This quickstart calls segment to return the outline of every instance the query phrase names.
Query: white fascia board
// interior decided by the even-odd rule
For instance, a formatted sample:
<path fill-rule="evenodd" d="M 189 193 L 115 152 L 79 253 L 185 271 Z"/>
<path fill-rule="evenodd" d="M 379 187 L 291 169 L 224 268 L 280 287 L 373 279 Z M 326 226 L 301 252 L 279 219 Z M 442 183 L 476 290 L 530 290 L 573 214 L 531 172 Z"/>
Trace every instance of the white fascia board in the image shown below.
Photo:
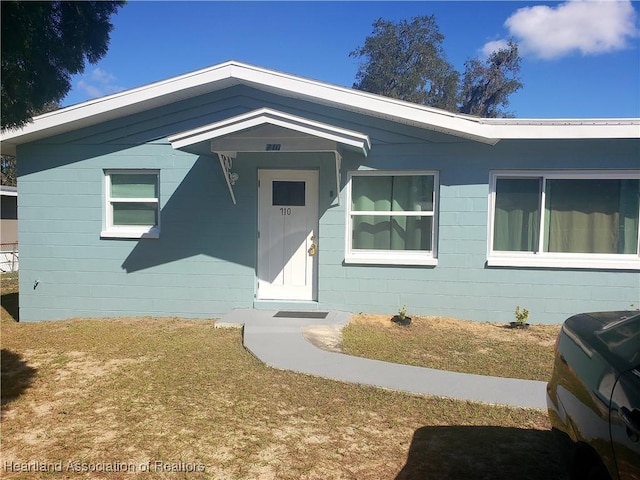
<path fill-rule="evenodd" d="M 640 139 L 640 119 L 627 118 L 629 119 L 586 119 L 582 120 L 572 119 L 535 120 L 531 119 L 512 119 L 501 121 L 497 119 L 490 120 L 486 119 L 481 120 L 489 129 L 487 133 L 492 137 L 506 140 L 511 139 L 618 139 Z"/>
<path fill-rule="evenodd" d="M 359 149 L 366 157 L 371 146 L 369 137 L 365 134 L 341 128 L 288 114 L 271 109 L 263 108 L 192 130 L 171 136 L 168 140 L 174 149 L 184 148 L 194 144 L 217 139 L 244 131 L 251 128 L 267 124 L 273 125 L 323 139 L 350 146 Z"/>
<path fill-rule="evenodd" d="M 15 146 L 21 144 L 111 120 L 230 86 L 241 83 L 295 98 L 304 98 L 317 103 L 321 103 L 386 119 L 491 143 L 496 140 L 486 138 L 481 131 L 482 127 L 472 118 L 355 90 L 231 61 L 205 69 L 68 107 L 36 117 L 33 122 L 18 130 L 4 132 L 0 135 L 3 153 L 15 153 Z"/>
<path fill-rule="evenodd" d="M 456 136 L 463 137 L 490 144 L 495 144 L 499 139 L 487 137 L 485 133 L 486 127 L 480 124 L 475 117 L 457 114 L 404 101 L 381 96 L 362 91 L 319 82 L 304 78 L 261 69 L 254 68 L 248 76 L 246 71 L 237 70 L 237 75 L 246 83 L 255 83 L 258 89 L 265 85 L 282 94 L 302 98 L 310 97 L 315 102 L 334 106 L 344 109 L 418 127 L 441 132 Z"/>
<path fill-rule="evenodd" d="M 291 75 L 231 61 L 187 74 L 68 107 L 36 117 L 33 122 L 20 129 L 0 133 L 2 153 L 13 154 L 18 145 L 97 124 L 239 84 L 244 84 L 294 98 L 298 98 L 392 121 L 494 145 L 501 139 L 542 138 L 640 138 L 640 119 L 631 119 L 620 123 L 601 121 L 590 125 L 580 120 L 565 121 L 561 120 L 539 121 L 534 124 L 512 119 L 493 120 L 458 114 Z"/>
<path fill-rule="evenodd" d="M 231 76 L 229 66 L 232 62 L 228 62 L 219 65 L 180 76 L 73 105 L 35 117 L 32 122 L 19 129 L 5 131 L 0 133 L 0 139 L 3 154 L 15 155 L 16 146 L 22 144 L 94 125 L 169 104 L 177 100 L 186 99 L 230 86 L 239 83 Z"/>

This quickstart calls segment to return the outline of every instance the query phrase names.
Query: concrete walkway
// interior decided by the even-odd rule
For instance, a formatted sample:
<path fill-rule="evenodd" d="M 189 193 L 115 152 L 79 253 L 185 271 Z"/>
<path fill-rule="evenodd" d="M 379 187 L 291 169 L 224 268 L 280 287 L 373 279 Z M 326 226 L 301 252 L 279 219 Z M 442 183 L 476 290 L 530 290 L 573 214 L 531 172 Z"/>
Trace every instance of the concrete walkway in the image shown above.
<path fill-rule="evenodd" d="M 486 403 L 546 410 L 546 382 L 465 374 L 397 364 L 350 356 L 321 349 L 315 346 L 304 337 L 304 330 L 319 325 L 339 327 L 347 325 L 350 314 L 345 312 L 332 312 L 324 319 L 288 318 L 273 317 L 276 312 L 246 309 L 238 309 L 231 312 L 216 323 L 216 327 L 244 325 L 244 346 L 268 366 L 348 382 L 413 393 Z"/>

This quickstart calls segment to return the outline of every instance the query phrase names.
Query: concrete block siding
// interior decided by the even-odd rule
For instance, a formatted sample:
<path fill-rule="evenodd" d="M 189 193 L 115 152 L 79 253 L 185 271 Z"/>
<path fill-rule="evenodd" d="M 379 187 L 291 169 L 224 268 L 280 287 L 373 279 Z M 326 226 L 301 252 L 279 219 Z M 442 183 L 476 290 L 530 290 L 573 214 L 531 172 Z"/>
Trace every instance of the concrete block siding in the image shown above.
<path fill-rule="evenodd" d="M 318 309 L 391 314 L 406 304 L 409 313 L 501 322 L 511 321 L 517 304 L 530 310 L 532 323 L 558 323 L 576 312 L 627 308 L 640 305 L 640 273 L 636 271 L 532 268 L 490 268 L 486 266 L 489 176 L 493 169 L 637 169 L 637 141 L 617 141 L 613 150 L 610 141 L 549 141 L 545 142 L 503 141 L 491 146 L 357 115 L 241 87 L 224 91 L 44 141 L 18 147 L 21 266 L 20 279 L 20 315 L 22 322 L 68 318 L 143 315 L 218 318 L 236 308 L 253 308 L 256 285 L 257 173 L 258 168 L 300 168 L 320 170 Z M 415 267 L 344 264 L 345 232 L 345 186 L 347 171 L 364 169 L 439 171 L 438 266 Z M 335 196 L 335 172 L 332 154 L 239 154 L 233 169 L 241 176 L 235 188 L 237 205 L 232 204 L 217 158 L 174 151 L 166 140 L 169 135 L 265 105 L 369 134 L 373 144 L 368 158 L 344 151 L 340 205 Z M 104 169 L 151 168 L 160 170 L 161 233 L 159 239 L 101 239 L 104 217 Z"/>

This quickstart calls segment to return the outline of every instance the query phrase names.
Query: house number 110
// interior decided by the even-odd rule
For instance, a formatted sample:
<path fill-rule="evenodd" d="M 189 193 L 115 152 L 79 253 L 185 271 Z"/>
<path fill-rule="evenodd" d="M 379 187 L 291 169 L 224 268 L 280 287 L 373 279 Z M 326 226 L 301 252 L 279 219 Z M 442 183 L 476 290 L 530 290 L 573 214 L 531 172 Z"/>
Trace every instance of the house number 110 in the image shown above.
<path fill-rule="evenodd" d="M 291 208 L 287 208 L 281 207 L 280 209 L 281 215 L 286 216 L 291 215 Z"/>

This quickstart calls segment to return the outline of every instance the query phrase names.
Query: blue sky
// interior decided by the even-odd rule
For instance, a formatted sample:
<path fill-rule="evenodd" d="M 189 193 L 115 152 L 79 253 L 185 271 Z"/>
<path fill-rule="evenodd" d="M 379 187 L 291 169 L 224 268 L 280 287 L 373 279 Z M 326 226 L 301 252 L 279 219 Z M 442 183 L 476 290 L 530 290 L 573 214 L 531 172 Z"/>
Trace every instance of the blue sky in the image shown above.
<path fill-rule="evenodd" d="M 451 1 L 403 2 L 365 1 L 296 2 L 130 1 L 112 17 L 113 29 L 108 53 L 99 63 L 88 66 L 83 74 L 72 78 L 73 89 L 62 102 L 64 106 L 162 80 L 229 60 L 235 60 L 347 87 L 352 87 L 358 67 L 358 59 L 349 57 L 349 52 L 362 45 L 372 30 L 372 23 L 379 18 L 396 21 L 433 13 L 444 37 L 444 47 L 448 60 L 462 73 L 464 62 L 512 36 L 520 45 L 522 61 L 521 74 L 524 88 L 512 96 L 508 109 L 520 118 L 591 118 L 640 117 L 640 4 L 624 0 L 600 2 L 573 0 L 564 2 Z"/>

